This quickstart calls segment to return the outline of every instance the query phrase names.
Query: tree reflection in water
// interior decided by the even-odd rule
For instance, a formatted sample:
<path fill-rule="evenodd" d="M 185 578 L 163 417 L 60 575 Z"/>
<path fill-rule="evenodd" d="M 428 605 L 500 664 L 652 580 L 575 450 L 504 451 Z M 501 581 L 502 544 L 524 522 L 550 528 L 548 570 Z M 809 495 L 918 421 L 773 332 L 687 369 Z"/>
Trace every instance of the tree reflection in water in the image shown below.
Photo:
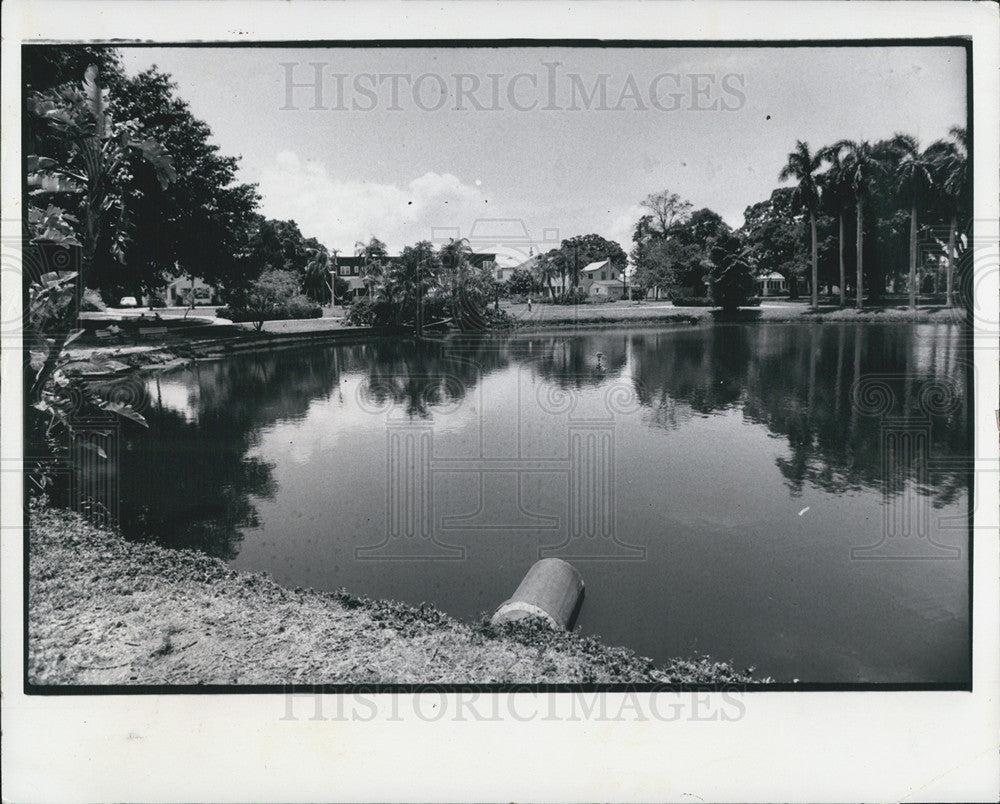
<path fill-rule="evenodd" d="M 568 390 L 630 381 L 641 405 L 640 419 L 655 429 L 676 429 L 692 416 L 708 417 L 733 410 L 787 442 L 788 453 L 776 462 L 792 495 L 810 484 L 833 493 L 883 485 L 881 426 L 884 418 L 907 416 L 929 420 L 932 457 L 953 462 L 922 489 L 938 506 L 948 504 L 969 487 L 968 469 L 960 463 L 970 452 L 964 353 L 957 326 L 828 325 L 733 325 L 665 330 L 613 330 L 576 334 L 553 333 L 490 337 L 461 336 L 423 341 L 380 339 L 361 344 L 238 357 L 204 364 L 160 379 L 172 396 L 165 404 L 157 381 L 150 381 L 149 431 L 128 431 L 121 457 L 121 526 L 126 535 L 150 537 L 173 547 L 195 547 L 229 560 L 239 552 L 243 530 L 259 524 L 253 498 L 272 498 L 277 491 L 268 457 L 254 455 L 263 430 L 275 423 L 306 417 L 311 405 L 338 392 L 343 377 L 357 379 L 367 400 L 378 406 L 394 405 L 411 418 L 432 419 L 436 406 L 458 402 L 488 374 L 520 366 L 538 381 Z M 859 385 L 875 377 L 881 408 L 859 404 Z"/>
<path fill-rule="evenodd" d="M 807 482 L 835 494 L 865 486 L 881 489 L 883 480 L 882 427 L 884 421 L 906 417 L 930 423 L 930 456 L 950 467 L 934 475 L 934 486 L 918 490 L 931 495 L 936 506 L 946 505 L 968 487 L 970 466 L 961 465 L 970 456 L 966 382 L 967 362 L 957 326 L 892 326 L 811 324 L 807 325 L 730 326 L 671 333 L 633 333 L 631 340 L 633 378 L 641 403 L 649 408 L 651 425 L 677 428 L 690 413 L 706 415 L 738 406 L 747 420 L 766 426 L 771 433 L 786 439 L 791 455 L 776 461 L 792 493 L 799 493 Z M 917 466 L 902 467 L 915 476 Z"/>

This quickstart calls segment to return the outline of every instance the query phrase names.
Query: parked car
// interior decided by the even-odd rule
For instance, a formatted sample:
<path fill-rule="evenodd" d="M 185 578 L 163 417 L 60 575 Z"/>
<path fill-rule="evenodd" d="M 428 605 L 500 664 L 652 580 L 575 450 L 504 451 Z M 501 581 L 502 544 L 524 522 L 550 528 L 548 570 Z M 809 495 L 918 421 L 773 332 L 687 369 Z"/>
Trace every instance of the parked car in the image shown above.
<path fill-rule="evenodd" d="M 132 296 L 126 296 L 121 298 L 119 305 L 121 307 L 139 307 L 136 297 Z"/>

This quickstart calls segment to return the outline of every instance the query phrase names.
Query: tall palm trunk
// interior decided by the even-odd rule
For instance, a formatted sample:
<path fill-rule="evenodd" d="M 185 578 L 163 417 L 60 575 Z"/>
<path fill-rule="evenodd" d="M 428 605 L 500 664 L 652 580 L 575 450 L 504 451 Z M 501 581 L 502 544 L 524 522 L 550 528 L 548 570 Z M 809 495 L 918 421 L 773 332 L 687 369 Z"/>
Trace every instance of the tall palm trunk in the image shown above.
<path fill-rule="evenodd" d="M 423 335 L 423 283 L 422 268 L 418 271 L 417 294 L 415 316 L 415 334 L 417 339 L 421 339 Z"/>
<path fill-rule="evenodd" d="M 840 305 L 843 307 L 846 303 L 846 279 L 844 255 L 844 220 L 842 212 L 839 216 L 839 234 L 838 245 L 840 289 Z"/>
<path fill-rule="evenodd" d="M 818 282 L 818 263 L 817 230 L 815 214 L 810 212 L 811 242 L 811 259 L 812 275 L 811 279 L 812 287 L 812 307 L 818 308 L 818 293 L 819 289 Z"/>
<path fill-rule="evenodd" d="M 953 304 L 953 290 L 955 255 L 955 236 L 957 225 L 956 216 L 953 215 L 950 220 L 949 231 L 948 257 L 946 283 L 946 306 L 950 308 Z"/>
<path fill-rule="evenodd" d="M 910 223 L 909 250 L 909 279 L 908 283 L 909 297 L 909 306 L 911 310 L 916 310 L 917 286 L 917 273 L 916 269 L 917 257 L 917 208 L 915 202 L 911 207 Z"/>
<path fill-rule="evenodd" d="M 856 306 L 859 310 L 863 308 L 863 206 L 863 202 L 859 199 L 856 204 L 857 218 L 856 254 L 857 258 Z"/>

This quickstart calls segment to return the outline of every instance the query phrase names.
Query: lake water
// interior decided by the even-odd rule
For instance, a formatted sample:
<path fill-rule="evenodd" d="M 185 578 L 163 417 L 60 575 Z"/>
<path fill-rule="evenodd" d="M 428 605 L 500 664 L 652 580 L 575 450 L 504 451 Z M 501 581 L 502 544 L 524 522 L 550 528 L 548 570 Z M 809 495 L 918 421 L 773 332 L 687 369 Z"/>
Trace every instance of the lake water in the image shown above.
<path fill-rule="evenodd" d="M 968 390 L 960 331 L 953 325 L 802 324 L 712 326 L 450 338 L 422 343 L 392 340 L 238 357 L 164 374 L 149 382 L 148 432 L 128 432 L 120 454 L 121 525 L 128 535 L 151 534 L 169 546 L 195 546 L 244 570 L 267 571 L 280 583 L 430 604 L 462 619 L 489 613 L 511 594 L 531 564 L 541 556 L 567 557 L 586 579 L 586 597 L 577 628 L 659 660 L 702 652 L 787 682 L 962 682 L 968 680 Z"/>

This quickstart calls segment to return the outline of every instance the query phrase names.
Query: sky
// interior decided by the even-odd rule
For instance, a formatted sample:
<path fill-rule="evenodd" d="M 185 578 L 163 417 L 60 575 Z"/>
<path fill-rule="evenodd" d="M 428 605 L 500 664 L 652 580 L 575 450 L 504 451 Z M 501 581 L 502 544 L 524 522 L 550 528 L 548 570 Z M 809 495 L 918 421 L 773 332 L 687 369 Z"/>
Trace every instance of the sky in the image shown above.
<path fill-rule="evenodd" d="M 208 123 L 223 154 L 241 156 L 239 180 L 258 184 L 265 216 L 296 221 L 304 234 L 344 253 L 353 253 L 356 242 L 376 235 L 394 251 L 422 239 L 441 241 L 450 236 L 469 237 L 477 251 L 496 251 L 512 263 L 524 258 L 528 249 L 546 250 L 565 237 L 594 232 L 629 247 L 645 196 L 665 189 L 719 213 L 732 227 L 742 225 L 745 207 L 769 197 L 787 155 L 799 138 L 815 149 L 841 139 L 879 139 L 900 131 L 917 136 L 923 147 L 965 122 L 965 50 L 951 47 L 641 48 L 139 48 L 122 48 L 126 70 L 133 74 L 154 64 L 172 76 L 194 115 Z"/>

